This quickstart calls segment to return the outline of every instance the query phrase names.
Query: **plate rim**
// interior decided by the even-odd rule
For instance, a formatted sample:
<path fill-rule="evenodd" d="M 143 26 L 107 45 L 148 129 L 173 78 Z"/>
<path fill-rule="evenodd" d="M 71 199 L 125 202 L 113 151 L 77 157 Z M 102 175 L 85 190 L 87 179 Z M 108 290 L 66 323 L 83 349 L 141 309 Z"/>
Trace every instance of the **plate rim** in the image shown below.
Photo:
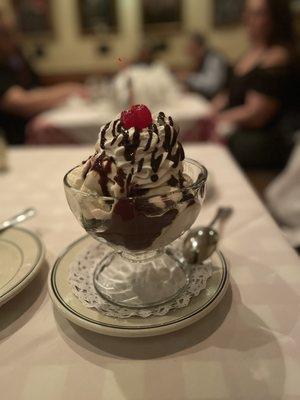
<path fill-rule="evenodd" d="M 63 299 L 60 295 L 55 283 L 55 274 L 60 263 L 66 254 L 75 246 L 80 242 L 89 237 L 89 235 L 84 235 L 79 238 L 66 247 L 57 258 L 51 269 L 48 278 L 48 289 L 50 297 L 54 305 L 67 319 L 84 328 L 96 332 L 116 336 L 124 336 L 129 333 L 135 336 L 152 336 L 177 330 L 192 323 L 208 314 L 212 309 L 216 307 L 224 296 L 227 290 L 229 282 L 229 277 L 228 264 L 221 250 L 216 251 L 224 267 L 224 274 L 216 292 L 212 299 L 205 304 L 205 306 L 186 315 L 181 317 L 174 321 L 166 323 L 162 323 L 147 327 L 142 326 L 128 327 L 120 326 L 113 324 L 98 321 L 98 322 L 86 317 L 72 309 Z"/>
<path fill-rule="evenodd" d="M 0 296 L 0 307 L 16 295 L 27 286 L 36 275 L 39 271 L 41 267 L 44 260 L 45 254 L 45 247 L 41 239 L 33 232 L 25 228 L 21 227 L 12 227 L 11 229 L 21 231 L 26 234 L 32 237 L 36 243 L 38 250 L 38 254 L 34 262 L 32 267 L 28 273 L 19 281 L 12 287 L 10 289 Z"/>
<path fill-rule="evenodd" d="M 0 291 L 7 285 L 11 282 L 11 281 L 18 273 L 23 264 L 24 260 L 24 255 L 23 251 L 20 246 L 13 242 L 13 241 L 6 239 L 2 239 L 0 236 L 0 242 L 5 242 L 11 245 L 19 252 L 21 260 L 17 270 L 11 278 L 1 287 L 0 286 Z M 7 293 L 3 293 L 5 294 L 0 295 L 0 301 L 1 303 L 1 298 Z"/>

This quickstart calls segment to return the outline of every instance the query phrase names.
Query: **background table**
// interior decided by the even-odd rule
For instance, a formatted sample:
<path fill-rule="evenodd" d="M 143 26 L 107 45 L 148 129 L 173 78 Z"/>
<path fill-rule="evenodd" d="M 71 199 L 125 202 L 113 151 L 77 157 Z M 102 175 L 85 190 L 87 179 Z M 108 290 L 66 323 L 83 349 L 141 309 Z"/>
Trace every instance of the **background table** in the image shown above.
<path fill-rule="evenodd" d="M 11 169 L 6 175 L 0 175 L 1 195 L 0 219 L 28 206 L 36 206 L 40 213 L 25 225 L 38 233 L 44 241 L 47 251 L 47 261 L 42 272 L 25 291 L 0 309 L 0 387 L 2 400 L 96 400 L 150 400 L 249 399 L 257 400 L 278 399 L 295 400 L 300 398 L 300 265 L 298 257 L 289 246 L 237 167 L 222 147 L 208 145 L 186 147 L 186 153 L 204 163 L 213 175 L 217 191 L 204 207 L 198 222 L 207 223 L 218 205 L 233 205 L 235 213 L 227 225 L 222 248 L 230 264 L 231 288 L 217 309 L 201 321 L 179 332 L 155 338 L 124 339 L 101 336 L 77 327 L 66 320 L 54 311 L 46 289 L 46 272 L 64 247 L 84 233 L 67 207 L 63 192 L 62 177 L 68 169 L 86 157 L 93 149 L 84 147 L 66 148 L 23 148 L 12 150 L 9 158 Z"/>
<path fill-rule="evenodd" d="M 94 143 L 97 138 L 100 126 L 113 119 L 120 111 L 120 107 L 109 101 L 105 98 L 92 102 L 86 102 L 78 98 L 72 98 L 61 106 L 41 114 L 33 120 L 29 128 L 31 136 L 37 135 L 40 137 L 47 134 L 51 128 L 56 129 L 66 134 L 77 143 Z M 198 95 L 189 93 L 180 93 L 169 102 L 165 104 L 163 108 L 166 114 L 172 116 L 181 130 L 181 132 L 186 132 L 192 129 L 198 120 L 208 115 L 210 111 L 210 106 L 208 101 Z M 160 105 L 153 112 L 160 111 Z"/>

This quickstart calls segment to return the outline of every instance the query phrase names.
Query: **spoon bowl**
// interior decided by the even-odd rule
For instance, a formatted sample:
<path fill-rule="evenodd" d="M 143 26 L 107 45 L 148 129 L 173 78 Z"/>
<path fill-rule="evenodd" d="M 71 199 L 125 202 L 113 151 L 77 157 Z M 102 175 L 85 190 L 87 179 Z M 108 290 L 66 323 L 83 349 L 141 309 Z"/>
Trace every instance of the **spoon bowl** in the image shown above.
<path fill-rule="evenodd" d="M 216 249 L 219 238 L 218 232 L 214 229 L 210 227 L 200 227 L 190 231 L 188 235 L 186 236 L 183 247 L 183 255 L 186 261 L 191 264 L 200 263 L 207 259 L 213 254 Z"/>
<path fill-rule="evenodd" d="M 212 255 L 216 249 L 219 239 L 219 235 L 217 231 L 211 227 L 219 220 L 224 220 L 228 218 L 232 213 L 232 208 L 228 207 L 220 207 L 217 211 L 215 216 L 209 225 L 205 227 L 201 227 L 201 226 L 191 230 L 186 237 L 183 244 L 183 256 L 186 262 L 192 264 L 201 263 Z"/>

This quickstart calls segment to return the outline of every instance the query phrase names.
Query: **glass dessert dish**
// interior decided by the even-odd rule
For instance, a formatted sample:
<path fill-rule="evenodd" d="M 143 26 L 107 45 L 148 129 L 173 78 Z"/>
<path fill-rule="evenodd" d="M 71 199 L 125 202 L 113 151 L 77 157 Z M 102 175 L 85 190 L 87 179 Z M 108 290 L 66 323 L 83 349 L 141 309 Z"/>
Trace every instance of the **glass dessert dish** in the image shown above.
<path fill-rule="evenodd" d="M 94 284 L 97 292 L 107 300 L 115 304 L 129 308 L 144 308 L 162 304 L 175 298 L 188 285 L 190 268 L 170 245 L 193 225 L 200 211 L 205 195 L 205 188 L 207 177 L 207 170 L 195 160 L 185 159 L 182 163 L 182 174 L 188 177 L 189 184 L 183 187 L 171 187 L 167 190 L 156 190 L 154 195 L 144 195 L 118 198 L 101 195 L 95 192 L 80 190 L 76 189 L 73 184 L 72 175 L 77 167 L 69 171 L 64 178 L 64 187 L 69 206 L 75 216 L 84 229 L 96 240 L 109 245 L 112 249 L 104 258 L 99 260 L 94 273 Z"/>

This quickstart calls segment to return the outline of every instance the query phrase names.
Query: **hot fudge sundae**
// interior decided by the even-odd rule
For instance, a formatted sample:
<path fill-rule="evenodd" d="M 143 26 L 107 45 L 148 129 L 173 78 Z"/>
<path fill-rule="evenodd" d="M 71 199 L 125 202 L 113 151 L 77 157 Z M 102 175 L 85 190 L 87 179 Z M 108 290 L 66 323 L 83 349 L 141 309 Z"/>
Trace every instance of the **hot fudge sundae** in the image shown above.
<path fill-rule="evenodd" d="M 163 247 L 173 241 L 192 225 L 199 212 L 204 189 L 205 177 L 201 186 L 195 184 L 195 176 L 191 177 L 182 145 L 178 140 L 178 130 L 170 116 L 166 116 L 163 112 L 153 115 L 145 105 L 137 105 L 123 112 L 112 121 L 101 127 L 98 140 L 95 147 L 95 153 L 80 165 L 71 170 L 65 177 L 66 192 L 69 205 L 83 226 L 91 235 L 112 245 L 132 251 L 154 250 Z"/>

